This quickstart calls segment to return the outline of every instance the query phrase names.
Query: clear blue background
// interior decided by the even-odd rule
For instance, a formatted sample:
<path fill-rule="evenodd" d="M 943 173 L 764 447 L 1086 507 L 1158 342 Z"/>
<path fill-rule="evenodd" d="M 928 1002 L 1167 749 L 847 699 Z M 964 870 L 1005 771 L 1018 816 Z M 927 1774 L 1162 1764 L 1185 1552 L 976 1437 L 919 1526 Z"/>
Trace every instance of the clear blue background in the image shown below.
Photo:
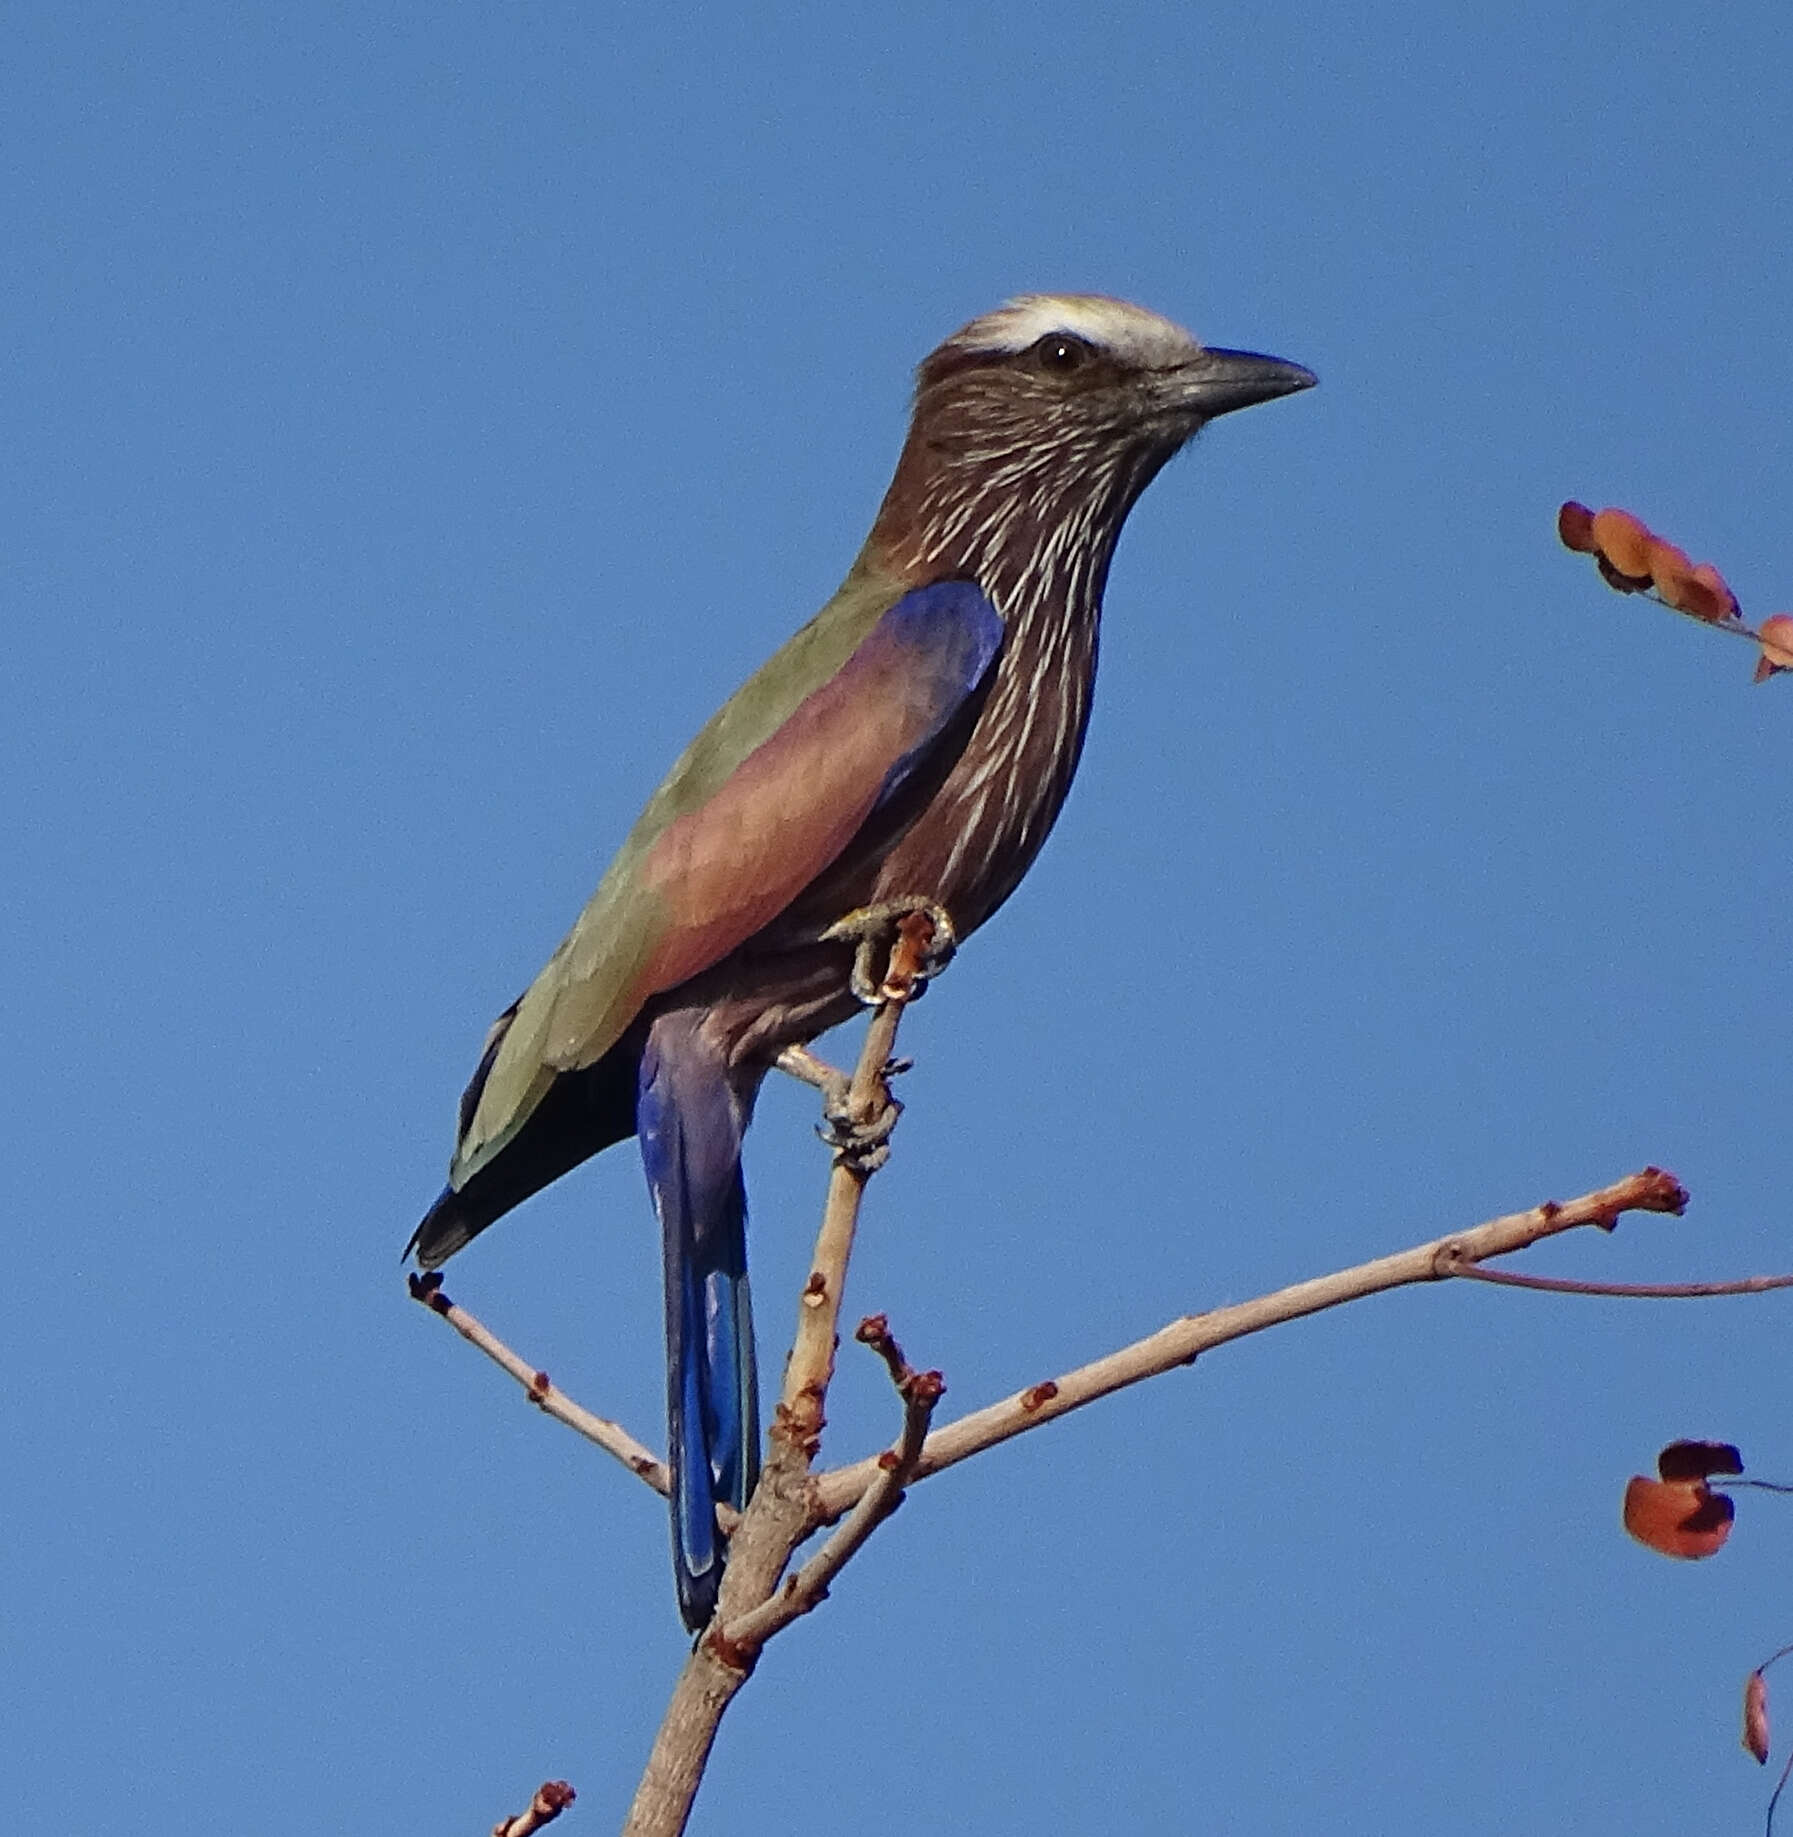
<path fill-rule="evenodd" d="M 397 1252 L 444 1169 L 454 1104 L 489 1019 L 539 967 L 665 766 L 711 708 L 833 588 L 875 507 L 903 432 L 909 367 L 963 320 L 1022 289 L 1102 289 L 1319 371 L 1320 391 L 1220 423 L 1144 499 L 1113 570 L 1096 717 L 1076 795 L 1028 884 L 912 1019 L 908 1118 L 871 1198 L 852 1311 L 879 1307 L 966 1409 L 1192 1311 L 1663 1162 L 1693 1186 L 1691 1213 L 1534 1252 L 1527 1267 L 1618 1279 L 1732 1275 L 1789 1265 L 1788 682 L 1752 689 L 1746 648 L 1608 591 L 1552 534 L 1561 497 L 1624 503 L 1725 570 L 1752 614 L 1792 605 L 1793 20 L 1784 6 L 1069 6 L 889 8 L 8 8 L 0 96 L 0 591 L 9 1250 L 3 1272 L 0 1779 L 71 1829 L 484 1830 L 549 1774 L 580 1788 L 569 1831 L 615 1827 L 682 1657 L 659 1506 L 405 1299 Z M 1717 1562 L 1677 1568 L 1621 1537 L 1621 1485 L 1676 1433 L 1734 1437 L 1759 1469 L 1793 1476 L 1786 1299 L 1632 1305 L 1459 1287 L 1384 1297 L 1243 1345 L 928 1484 L 756 1678 L 724 1727 L 696 1830 L 1061 1832 L 1750 1828 L 1767 1792 L 1734 1735 L 1743 1672 L 1793 1631 L 1787 1510 L 1757 1498 Z M 656 1243 L 637 1165 L 623 1149 L 534 1202 L 451 1267 L 448 1286 L 588 1404 L 659 1435 Z M 786 1335 L 825 1176 L 806 1092 L 771 1091 L 752 1142 L 756 1275 L 769 1367 Z M 830 1452 L 857 1457 L 890 1434 L 892 1402 L 872 1359 L 848 1350 Z"/>

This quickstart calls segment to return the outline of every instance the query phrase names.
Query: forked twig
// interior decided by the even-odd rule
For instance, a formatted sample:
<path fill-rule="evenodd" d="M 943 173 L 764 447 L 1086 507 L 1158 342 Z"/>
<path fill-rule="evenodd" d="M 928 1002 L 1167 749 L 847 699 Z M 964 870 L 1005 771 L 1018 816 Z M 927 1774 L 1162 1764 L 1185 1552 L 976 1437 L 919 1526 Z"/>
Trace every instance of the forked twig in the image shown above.
<path fill-rule="evenodd" d="M 880 1315 L 863 1319 L 855 1336 L 883 1356 L 904 1407 L 903 1429 L 896 1446 L 877 1457 L 880 1474 L 817 1552 L 796 1574 L 788 1577 L 774 1596 L 726 1627 L 725 1639 L 736 1647 L 759 1647 L 793 1621 L 821 1604 L 832 1580 L 898 1506 L 915 1471 L 934 1410 L 946 1387 L 939 1371 L 916 1372 L 908 1366 L 889 1331 L 887 1317 Z"/>

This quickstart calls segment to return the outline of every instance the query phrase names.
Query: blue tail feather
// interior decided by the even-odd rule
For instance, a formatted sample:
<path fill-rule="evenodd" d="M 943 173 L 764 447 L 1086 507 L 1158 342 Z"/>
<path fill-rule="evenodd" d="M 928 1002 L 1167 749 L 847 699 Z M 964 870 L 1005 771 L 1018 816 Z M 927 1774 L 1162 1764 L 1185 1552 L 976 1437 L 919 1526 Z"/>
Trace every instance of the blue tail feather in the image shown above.
<path fill-rule="evenodd" d="M 638 1123 L 646 1172 L 662 1228 L 665 1282 L 673 1549 L 681 1615 L 694 1631 L 712 1614 L 726 1552 L 714 1518 L 718 1501 L 744 1508 L 757 1478 L 759 1445 L 756 1366 L 746 1265 L 746 1200 L 739 1153 L 750 1099 L 736 1088 L 720 1058 L 699 1037 L 695 1015 L 661 1016 L 651 1031 L 640 1074 Z"/>

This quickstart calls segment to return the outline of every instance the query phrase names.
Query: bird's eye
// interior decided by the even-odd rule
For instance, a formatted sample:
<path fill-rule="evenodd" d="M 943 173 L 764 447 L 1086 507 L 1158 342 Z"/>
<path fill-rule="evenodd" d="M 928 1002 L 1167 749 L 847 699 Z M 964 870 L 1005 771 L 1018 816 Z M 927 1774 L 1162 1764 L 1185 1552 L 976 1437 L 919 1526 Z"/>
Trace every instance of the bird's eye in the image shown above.
<path fill-rule="evenodd" d="M 1033 355 L 1038 368 L 1048 373 L 1062 375 L 1078 370 L 1093 354 L 1091 347 L 1082 339 L 1064 333 L 1053 333 L 1041 338 L 1033 348 Z"/>

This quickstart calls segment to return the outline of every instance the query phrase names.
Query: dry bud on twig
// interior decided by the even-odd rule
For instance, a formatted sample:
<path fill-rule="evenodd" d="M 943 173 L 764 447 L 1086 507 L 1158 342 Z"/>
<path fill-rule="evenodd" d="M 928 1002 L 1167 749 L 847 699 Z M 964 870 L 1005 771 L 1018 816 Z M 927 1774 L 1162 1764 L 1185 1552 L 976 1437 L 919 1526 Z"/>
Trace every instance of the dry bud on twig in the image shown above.
<path fill-rule="evenodd" d="M 577 1798 L 574 1788 L 565 1781 L 547 1781 L 539 1787 L 529 1808 L 519 1816 L 500 1820 L 493 1828 L 492 1837 L 528 1837 L 556 1819 Z"/>

